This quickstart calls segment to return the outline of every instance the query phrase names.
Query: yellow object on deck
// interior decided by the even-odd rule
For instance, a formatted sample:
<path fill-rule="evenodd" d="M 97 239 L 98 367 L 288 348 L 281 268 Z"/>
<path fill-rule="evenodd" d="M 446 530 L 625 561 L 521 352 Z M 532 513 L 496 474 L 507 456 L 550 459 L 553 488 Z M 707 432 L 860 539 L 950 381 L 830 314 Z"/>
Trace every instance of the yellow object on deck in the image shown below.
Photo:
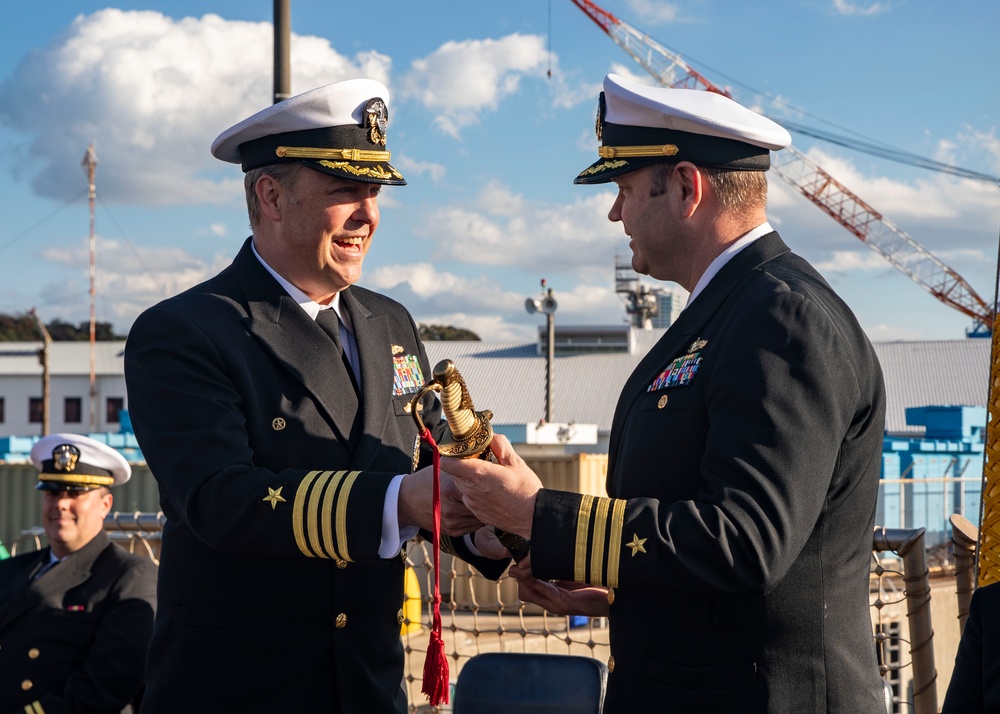
<path fill-rule="evenodd" d="M 404 618 L 401 624 L 401 635 L 422 632 L 421 616 L 422 610 L 422 597 L 418 579 L 412 567 L 406 567 L 404 583 L 404 599 L 402 611 Z"/>

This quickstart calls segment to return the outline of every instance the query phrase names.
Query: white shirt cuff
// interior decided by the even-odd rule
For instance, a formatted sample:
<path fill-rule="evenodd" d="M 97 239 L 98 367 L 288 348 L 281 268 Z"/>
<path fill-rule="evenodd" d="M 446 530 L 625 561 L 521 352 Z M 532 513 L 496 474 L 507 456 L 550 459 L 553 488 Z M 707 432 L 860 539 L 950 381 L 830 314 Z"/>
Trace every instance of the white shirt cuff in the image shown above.
<path fill-rule="evenodd" d="M 401 527 L 398 521 L 398 501 L 400 485 L 405 475 L 401 474 L 392 479 L 386 491 L 383 512 L 382 534 L 378 554 L 382 559 L 389 559 L 398 556 L 404 543 L 415 536 L 420 531 L 418 527 L 409 525 Z"/>

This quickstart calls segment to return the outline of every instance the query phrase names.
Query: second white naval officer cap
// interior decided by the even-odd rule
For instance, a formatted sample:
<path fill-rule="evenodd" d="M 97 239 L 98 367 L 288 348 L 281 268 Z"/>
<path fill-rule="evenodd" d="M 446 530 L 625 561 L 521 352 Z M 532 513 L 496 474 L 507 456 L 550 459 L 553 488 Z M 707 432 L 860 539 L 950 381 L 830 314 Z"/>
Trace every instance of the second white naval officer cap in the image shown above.
<path fill-rule="evenodd" d="M 617 176 L 656 162 L 672 162 L 689 161 L 700 167 L 737 170 L 766 171 L 770 165 L 770 151 L 787 147 L 792 142 L 789 132 L 775 122 L 722 95 L 708 91 L 647 86 L 613 74 L 607 74 L 599 101 L 597 124 L 600 159 L 580 173 L 573 183 L 582 184 L 605 183 Z"/>
<path fill-rule="evenodd" d="M 87 436 L 65 433 L 57 433 L 42 437 L 33 445 L 30 456 L 33 464 L 39 472 L 36 489 L 48 491 L 88 491 L 102 486 L 113 487 L 127 482 L 131 475 L 131 467 L 125 458 L 116 449 Z"/>

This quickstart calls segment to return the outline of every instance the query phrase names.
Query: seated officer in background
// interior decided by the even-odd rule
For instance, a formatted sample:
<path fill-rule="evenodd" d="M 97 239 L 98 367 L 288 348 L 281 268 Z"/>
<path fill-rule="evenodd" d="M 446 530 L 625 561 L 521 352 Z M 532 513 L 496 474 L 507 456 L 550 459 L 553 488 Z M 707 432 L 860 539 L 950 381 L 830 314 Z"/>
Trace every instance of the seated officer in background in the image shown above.
<path fill-rule="evenodd" d="M 132 472 L 122 454 L 99 442 L 76 434 L 55 434 L 40 438 L 31 451 L 32 462 L 39 471 L 37 488 L 43 492 L 42 521 L 49 546 L 39 551 L 22 554 L 0 562 L 0 713 L 52 714 L 59 712 L 129 712 L 142 687 L 146 652 L 151 635 L 155 606 L 156 567 L 149 559 L 133 555 L 109 542 L 102 525 L 113 504 L 110 487 L 127 482 Z"/>

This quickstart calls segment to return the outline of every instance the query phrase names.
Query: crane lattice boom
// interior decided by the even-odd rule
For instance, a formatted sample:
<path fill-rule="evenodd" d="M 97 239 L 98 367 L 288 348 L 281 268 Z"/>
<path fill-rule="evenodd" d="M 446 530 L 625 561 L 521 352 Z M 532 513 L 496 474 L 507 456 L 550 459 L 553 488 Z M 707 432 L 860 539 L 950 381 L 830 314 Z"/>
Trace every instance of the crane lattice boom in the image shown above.
<path fill-rule="evenodd" d="M 992 328 L 993 312 L 988 305 L 961 276 L 947 266 L 908 235 L 792 146 L 772 155 L 771 167 L 783 179 L 920 286 L 938 299 L 983 324 L 987 330 Z"/>

